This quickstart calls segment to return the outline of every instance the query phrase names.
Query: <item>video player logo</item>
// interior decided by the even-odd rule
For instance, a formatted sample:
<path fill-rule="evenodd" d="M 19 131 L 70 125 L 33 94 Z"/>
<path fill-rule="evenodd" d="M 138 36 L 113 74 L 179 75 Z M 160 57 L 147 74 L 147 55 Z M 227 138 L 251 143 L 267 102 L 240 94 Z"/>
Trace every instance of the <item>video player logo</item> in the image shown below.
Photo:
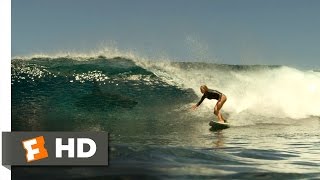
<path fill-rule="evenodd" d="M 43 159 L 48 157 L 48 153 L 45 147 L 44 148 L 45 141 L 43 136 L 39 136 L 39 137 L 34 138 L 23 141 L 22 142 L 23 146 L 26 151 L 26 156 L 27 162 L 35 161 L 38 160 Z"/>
<path fill-rule="evenodd" d="M 57 131 L 53 132 L 38 131 L 32 132 L 2 132 L 2 165 L 23 166 L 65 166 L 63 165 L 77 166 L 81 165 L 86 166 L 108 165 L 108 133 L 104 132 L 61 132 Z"/>

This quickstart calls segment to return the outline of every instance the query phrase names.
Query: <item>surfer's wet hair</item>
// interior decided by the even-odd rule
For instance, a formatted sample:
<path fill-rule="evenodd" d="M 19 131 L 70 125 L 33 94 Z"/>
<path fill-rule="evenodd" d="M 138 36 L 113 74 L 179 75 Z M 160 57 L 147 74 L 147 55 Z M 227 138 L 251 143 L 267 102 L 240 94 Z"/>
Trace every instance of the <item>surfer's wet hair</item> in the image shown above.
<path fill-rule="evenodd" d="M 208 88 L 206 85 L 201 85 L 200 88 L 200 90 L 204 92 L 208 92 L 209 89 Z"/>

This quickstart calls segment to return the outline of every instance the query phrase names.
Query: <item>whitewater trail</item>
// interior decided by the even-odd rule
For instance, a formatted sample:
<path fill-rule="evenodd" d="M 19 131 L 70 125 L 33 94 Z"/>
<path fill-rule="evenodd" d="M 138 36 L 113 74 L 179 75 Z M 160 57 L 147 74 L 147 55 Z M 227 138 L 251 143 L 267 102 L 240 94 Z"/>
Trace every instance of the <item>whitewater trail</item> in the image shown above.
<path fill-rule="evenodd" d="M 320 73 L 312 71 L 303 71 L 293 68 L 285 66 L 246 66 L 230 65 L 187 63 L 175 63 L 167 61 L 159 62 L 148 61 L 138 64 L 158 75 L 173 85 L 176 85 L 182 88 L 192 88 L 197 95 L 201 97 L 199 86 L 205 83 L 209 88 L 216 89 L 227 95 L 228 100 L 224 108 L 226 111 L 236 113 L 237 115 L 241 114 L 256 115 L 267 117 L 288 118 L 297 119 L 306 118 L 312 116 L 320 116 L 320 82 Z M 212 108 L 212 103 L 204 103 L 208 108 Z"/>

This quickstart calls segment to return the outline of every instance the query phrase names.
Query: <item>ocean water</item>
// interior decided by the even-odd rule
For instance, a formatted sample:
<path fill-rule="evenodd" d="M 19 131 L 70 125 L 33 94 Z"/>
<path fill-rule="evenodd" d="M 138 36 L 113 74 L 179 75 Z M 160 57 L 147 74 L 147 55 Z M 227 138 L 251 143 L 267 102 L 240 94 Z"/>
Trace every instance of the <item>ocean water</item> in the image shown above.
<path fill-rule="evenodd" d="M 320 179 L 320 72 L 315 70 L 304 71 L 285 66 L 247 65 L 231 65 L 191 62 L 151 61 L 132 58 L 96 56 L 84 56 L 80 57 L 70 56 L 41 56 L 37 57 L 19 58 L 12 59 L 12 131 L 104 131 L 110 133 L 110 159 L 108 167 L 13 167 L 13 179 L 32 179 L 36 178 L 55 179 L 220 179 L 224 178 L 235 179 Z M 201 94 L 198 87 L 203 84 L 207 84 L 209 88 L 216 89 L 224 93 L 228 99 L 221 111 L 228 120 L 232 127 L 221 131 L 211 131 L 208 122 L 215 119 L 213 111 L 216 100 L 205 100 L 196 111 L 191 111 L 191 106 L 200 100 Z"/>

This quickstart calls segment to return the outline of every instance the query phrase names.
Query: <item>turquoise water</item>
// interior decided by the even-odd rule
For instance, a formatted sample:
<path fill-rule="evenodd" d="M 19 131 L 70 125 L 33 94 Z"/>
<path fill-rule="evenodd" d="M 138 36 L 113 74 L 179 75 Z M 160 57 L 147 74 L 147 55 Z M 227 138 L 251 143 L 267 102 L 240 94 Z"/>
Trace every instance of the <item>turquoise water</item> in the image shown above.
<path fill-rule="evenodd" d="M 103 56 L 87 58 L 59 57 L 12 59 L 12 131 L 104 131 L 110 133 L 110 167 L 13 167 L 13 179 L 29 179 L 33 178 L 62 179 L 68 178 L 79 179 L 107 179 L 111 178 L 136 179 L 203 179 L 207 178 L 254 179 L 320 179 L 320 116 L 319 101 L 310 101 L 320 99 L 320 74 L 315 71 L 303 71 L 283 66 L 266 66 L 262 65 L 250 66 L 212 64 L 207 63 L 159 62 L 139 61 L 134 59 L 118 58 L 109 59 Z M 204 83 L 225 93 L 229 99 L 223 108 L 223 113 L 231 123 L 231 128 L 220 131 L 209 131 L 208 122 L 215 118 L 212 111 L 216 101 L 206 101 L 194 112 L 189 108 L 200 99 L 199 86 Z"/>

